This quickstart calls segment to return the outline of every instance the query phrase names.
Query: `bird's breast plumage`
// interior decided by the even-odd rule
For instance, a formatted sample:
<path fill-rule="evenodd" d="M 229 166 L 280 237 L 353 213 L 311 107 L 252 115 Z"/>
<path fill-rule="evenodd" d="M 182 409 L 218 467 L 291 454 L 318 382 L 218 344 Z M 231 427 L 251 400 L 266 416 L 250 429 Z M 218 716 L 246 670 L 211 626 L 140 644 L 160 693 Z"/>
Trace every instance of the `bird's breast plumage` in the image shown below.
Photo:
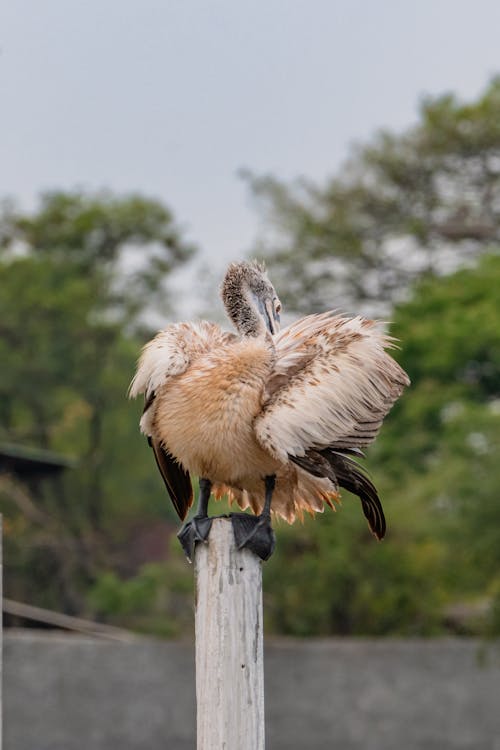
<path fill-rule="evenodd" d="M 215 482 L 241 484 L 249 473 L 255 472 L 257 476 L 264 476 L 268 464 L 271 469 L 276 462 L 256 443 L 253 427 L 254 421 L 261 410 L 265 384 L 272 366 L 273 357 L 272 350 L 264 339 L 243 339 L 228 344 L 198 357 L 184 372 L 170 379 L 158 392 L 153 420 L 155 433 L 168 445 L 169 450 L 187 470 L 196 475 L 209 477 Z"/>

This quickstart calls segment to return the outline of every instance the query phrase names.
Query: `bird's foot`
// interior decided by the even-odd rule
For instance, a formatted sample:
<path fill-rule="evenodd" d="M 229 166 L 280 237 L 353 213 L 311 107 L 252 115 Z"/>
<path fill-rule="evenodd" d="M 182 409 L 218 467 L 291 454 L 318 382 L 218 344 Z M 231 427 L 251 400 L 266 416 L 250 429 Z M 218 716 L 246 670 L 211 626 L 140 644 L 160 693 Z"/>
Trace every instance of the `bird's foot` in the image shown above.
<path fill-rule="evenodd" d="M 276 542 L 275 536 L 268 514 L 264 515 L 255 516 L 244 513 L 233 513 L 230 514 L 236 545 L 239 550 L 245 547 L 251 550 L 264 561 L 268 560 L 271 556 L 274 550 Z"/>
<path fill-rule="evenodd" d="M 194 557 L 195 544 L 199 541 L 207 543 L 213 519 L 206 516 L 194 516 L 191 520 L 183 526 L 177 535 L 188 561 L 193 563 Z"/>

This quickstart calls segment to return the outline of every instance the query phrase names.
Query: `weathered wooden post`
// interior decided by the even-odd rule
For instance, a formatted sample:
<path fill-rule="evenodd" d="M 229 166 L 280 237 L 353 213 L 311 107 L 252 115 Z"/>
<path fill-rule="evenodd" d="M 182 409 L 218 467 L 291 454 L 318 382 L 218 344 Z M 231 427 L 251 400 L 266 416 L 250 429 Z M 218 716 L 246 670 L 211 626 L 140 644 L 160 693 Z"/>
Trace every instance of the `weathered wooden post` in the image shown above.
<path fill-rule="evenodd" d="M 261 561 L 255 554 L 247 549 L 238 550 L 235 545 L 231 521 L 227 518 L 215 518 L 212 523 L 208 544 L 197 544 L 195 555 L 196 601 L 195 623 L 196 635 L 197 750 L 264 750 L 263 622 Z"/>

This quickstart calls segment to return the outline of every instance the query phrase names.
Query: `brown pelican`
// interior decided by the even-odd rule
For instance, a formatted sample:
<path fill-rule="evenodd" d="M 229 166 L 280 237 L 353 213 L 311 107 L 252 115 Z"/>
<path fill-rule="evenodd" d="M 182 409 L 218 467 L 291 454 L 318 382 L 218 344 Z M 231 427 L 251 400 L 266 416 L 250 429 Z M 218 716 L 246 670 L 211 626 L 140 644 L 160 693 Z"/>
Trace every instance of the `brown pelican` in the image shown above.
<path fill-rule="evenodd" d="M 383 419 L 410 379 L 385 350 L 394 343 L 376 322 L 358 317 L 348 318 L 331 312 L 309 315 L 280 331 L 280 301 L 262 266 L 256 263 L 241 262 L 230 264 L 220 290 L 225 309 L 238 334 L 224 332 L 217 324 L 206 322 L 170 324 L 143 348 L 129 395 L 146 394 L 141 430 L 148 438 L 167 489 L 179 517 L 184 520 L 193 501 L 190 474 L 199 476 L 199 500 L 196 516 L 178 533 L 187 555 L 192 558 L 195 541 L 207 539 L 210 528 L 208 502 L 212 489 L 216 498 L 225 494 L 243 510 L 249 508 L 257 515 L 231 514 L 237 546 L 248 546 L 266 560 L 272 552 L 275 539 L 270 525 L 271 511 L 291 523 L 306 511 L 313 514 L 338 501 L 340 487 L 358 495 L 372 533 L 381 540 L 386 528 L 383 510 L 375 487 L 354 459 L 375 439 Z"/>

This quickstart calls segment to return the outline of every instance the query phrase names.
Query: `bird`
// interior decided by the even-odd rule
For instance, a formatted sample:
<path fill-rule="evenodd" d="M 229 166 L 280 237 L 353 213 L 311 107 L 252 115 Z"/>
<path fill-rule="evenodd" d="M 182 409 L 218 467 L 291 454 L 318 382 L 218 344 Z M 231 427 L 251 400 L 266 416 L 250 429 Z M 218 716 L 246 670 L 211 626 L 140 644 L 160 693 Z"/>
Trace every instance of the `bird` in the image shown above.
<path fill-rule="evenodd" d="M 192 475 L 200 479 L 197 514 L 177 534 L 188 558 L 192 561 L 196 542 L 207 542 L 212 520 L 208 515 L 209 498 L 225 496 L 241 510 L 230 515 L 237 547 L 248 547 L 264 560 L 270 558 L 276 543 L 270 515 L 282 517 L 290 523 L 339 504 L 341 488 L 358 496 L 371 532 L 379 541 L 386 533 L 386 519 L 376 488 L 357 460 L 364 457 L 364 449 L 373 442 L 387 413 L 411 380 L 387 350 L 397 345 L 382 323 L 359 316 L 350 317 L 332 310 L 306 316 L 281 329 L 281 302 L 263 264 L 254 260 L 230 263 L 221 286 L 222 302 L 236 332 L 227 332 L 215 323 L 206 321 L 171 323 L 143 347 L 129 391 L 130 398 L 144 394 L 145 402 L 139 428 L 147 438 L 178 517 L 184 522 L 193 502 Z"/>

